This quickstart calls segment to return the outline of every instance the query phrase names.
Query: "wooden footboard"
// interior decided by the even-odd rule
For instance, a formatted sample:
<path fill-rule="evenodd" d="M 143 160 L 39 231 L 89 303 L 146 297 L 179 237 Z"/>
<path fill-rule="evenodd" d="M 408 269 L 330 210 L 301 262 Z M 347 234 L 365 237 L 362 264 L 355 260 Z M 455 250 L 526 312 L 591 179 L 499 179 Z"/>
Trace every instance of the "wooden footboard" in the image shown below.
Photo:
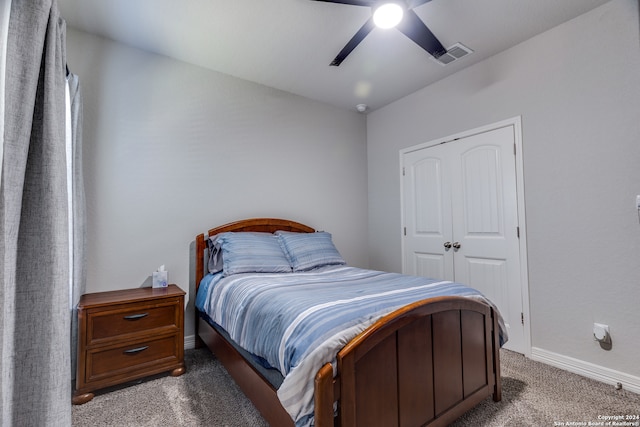
<path fill-rule="evenodd" d="M 404 307 L 385 317 L 347 344 L 338 354 L 338 374 L 334 380 L 331 365 L 326 365 L 316 375 L 316 427 L 334 426 L 333 402 L 338 401 L 338 424 L 344 426 L 445 426 L 492 394 L 495 401 L 501 400 L 500 387 L 497 321 L 491 308 L 482 303 L 459 297 L 443 297 L 423 301 Z"/>

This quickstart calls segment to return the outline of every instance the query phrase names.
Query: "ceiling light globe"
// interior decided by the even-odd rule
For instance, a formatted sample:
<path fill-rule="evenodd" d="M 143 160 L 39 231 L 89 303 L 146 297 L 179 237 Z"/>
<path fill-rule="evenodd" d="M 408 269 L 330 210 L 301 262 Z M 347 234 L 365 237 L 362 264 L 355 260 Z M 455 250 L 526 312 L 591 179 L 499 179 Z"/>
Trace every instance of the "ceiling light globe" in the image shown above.
<path fill-rule="evenodd" d="M 376 26 L 380 28 L 386 29 L 395 27 L 402 19 L 403 15 L 403 8 L 399 4 L 395 3 L 385 3 L 376 8 L 373 15 L 373 19 Z"/>

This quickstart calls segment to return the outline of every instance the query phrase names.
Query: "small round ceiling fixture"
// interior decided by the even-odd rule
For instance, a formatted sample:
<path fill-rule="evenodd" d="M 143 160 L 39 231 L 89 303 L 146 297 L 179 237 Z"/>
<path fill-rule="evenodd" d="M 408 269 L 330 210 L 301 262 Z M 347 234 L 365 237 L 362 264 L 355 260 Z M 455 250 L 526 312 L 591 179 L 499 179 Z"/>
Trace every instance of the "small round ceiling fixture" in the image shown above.
<path fill-rule="evenodd" d="M 365 104 L 361 103 L 356 105 L 356 110 L 361 113 L 364 113 L 366 110 L 367 112 L 368 106 Z"/>
<path fill-rule="evenodd" d="M 403 15 L 403 8 L 399 4 L 390 2 L 391 3 L 384 3 L 378 7 L 374 10 L 373 19 L 376 26 L 380 28 L 387 29 L 392 28 L 399 24 L 402 19 Z"/>

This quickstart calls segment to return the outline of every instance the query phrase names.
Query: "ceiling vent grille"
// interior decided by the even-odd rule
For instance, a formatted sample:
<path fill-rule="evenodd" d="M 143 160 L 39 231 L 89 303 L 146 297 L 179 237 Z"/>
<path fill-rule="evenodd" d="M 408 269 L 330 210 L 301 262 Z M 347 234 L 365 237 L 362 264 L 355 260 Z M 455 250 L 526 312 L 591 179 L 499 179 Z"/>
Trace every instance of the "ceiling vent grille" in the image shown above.
<path fill-rule="evenodd" d="M 438 63 L 443 66 L 447 65 L 469 54 L 473 53 L 473 50 L 465 46 L 460 43 L 457 43 L 452 46 L 448 48 L 446 52 L 438 58 L 434 60 Z"/>

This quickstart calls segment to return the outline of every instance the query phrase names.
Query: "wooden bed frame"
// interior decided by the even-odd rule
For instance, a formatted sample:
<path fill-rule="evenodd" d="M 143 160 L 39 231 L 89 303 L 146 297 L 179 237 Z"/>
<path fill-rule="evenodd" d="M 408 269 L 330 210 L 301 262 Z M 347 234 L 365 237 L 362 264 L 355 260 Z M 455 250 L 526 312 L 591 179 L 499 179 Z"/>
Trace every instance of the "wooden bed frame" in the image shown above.
<path fill-rule="evenodd" d="M 501 401 L 501 387 L 499 357 L 498 319 L 492 308 L 480 302 L 462 297 L 438 297 L 410 304 L 382 318 L 347 344 L 337 355 L 337 376 L 333 376 L 333 367 L 328 363 L 319 370 L 315 378 L 315 423 L 317 427 L 341 426 L 345 427 L 358 426 L 446 426 L 490 395 L 494 401 Z M 219 333 L 196 313 L 196 333 L 223 364 L 245 394 L 272 427 L 294 426 L 293 421 L 278 400 L 276 389 Z M 235 222 L 214 228 L 196 237 L 196 290 L 204 274 L 204 259 L 207 237 L 226 231 L 250 231 L 273 232 L 277 230 L 300 232 L 315 232 L 313 228 L 293 221 L 269 218 L 257 218 Z M 334 402 L 337 402 L 338 415 L 334 417 Z"/>

